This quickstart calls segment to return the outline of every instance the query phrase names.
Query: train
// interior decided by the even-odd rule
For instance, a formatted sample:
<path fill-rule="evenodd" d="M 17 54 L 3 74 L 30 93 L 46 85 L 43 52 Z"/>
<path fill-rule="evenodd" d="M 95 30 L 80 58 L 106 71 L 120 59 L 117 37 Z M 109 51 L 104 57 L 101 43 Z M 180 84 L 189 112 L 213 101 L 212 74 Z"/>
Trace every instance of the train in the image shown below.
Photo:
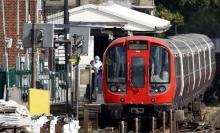
<path fill-rule="evenodd" d="M 131 36 L 119 38 L 113 41 L 107 48 L 103 56 L 102 79 L 102 88 L 105 104 L 102 104 L 101 108 L 103 113 L 104 121 L 113 121 L 114 124 L 120 119 L 128 119 L 139 116 L 146 117 L 153 115 L 158 114 L 162 111 L 167 111 L 171 109 L 175 110 L 182 109 L 195 101 L 200 101 L 212 82 L 216 70 L 214 45 L 209 37 L 205 35 L 193 33 L 188 34 L 183 34 L 172 36 L 165 38 L 161 38 L 146 36 Z"/>

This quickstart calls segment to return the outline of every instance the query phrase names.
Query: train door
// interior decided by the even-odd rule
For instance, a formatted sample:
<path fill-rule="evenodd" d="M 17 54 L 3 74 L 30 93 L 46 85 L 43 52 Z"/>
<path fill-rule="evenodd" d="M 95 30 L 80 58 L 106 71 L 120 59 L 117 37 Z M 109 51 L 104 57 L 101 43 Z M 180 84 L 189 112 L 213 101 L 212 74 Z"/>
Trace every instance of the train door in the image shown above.
<path fill-rule="evenodd" d="M 132 99 L 132 101 L 141 102 L 145 101 L 146 94 L 148 90 L 147 91 L 148 81 L 149 83 L 148 78 L 149 55 L 148 46 L 147 41 L 133 40 L 132 41 L 128 41 L 128 46 L 127 59 L 128 63 L 127 67 L 128 67 L 127 75 L 128 73 L 127 80 L 128 94 Z M 137 98 L 134 97 L 137 96 Z"/>

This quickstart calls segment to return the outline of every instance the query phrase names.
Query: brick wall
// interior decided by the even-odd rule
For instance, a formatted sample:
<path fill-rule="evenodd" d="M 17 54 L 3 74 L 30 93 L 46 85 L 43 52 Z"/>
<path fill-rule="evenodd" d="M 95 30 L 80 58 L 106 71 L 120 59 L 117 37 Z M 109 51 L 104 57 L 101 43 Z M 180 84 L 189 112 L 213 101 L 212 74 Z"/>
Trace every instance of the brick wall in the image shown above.
<path fill-rule="evenodd" d="M 13 43 L 12 47 L 8 49 L 9 61 L 9 67 L 14 67 L 16 63 L 16 9 L 16 0 L 4 0 L 5 17 L 6 27 L 6 36 L 12 38 L 13 38 Z M 20 4 L 19 16 L 20 20 L 19 24 L 20 28 L 20 39 L 22 40 L 23 29 L 23 25 L 25 21 L 25 0 L 19 0 Z M 3 59 L 2 57 L 4 52 L 3 41 L 3 30 L 0 30 L 0 66 L 2 66 Z M 31 18 L 32 22 L 34 22 L 35 14 L 35 4 L 37 0 L 31 0 L 31 5 L 30 3 L 31 9 Z M 0 17 L 0 29 L 3 29 L 2 21 L 2 17 Z M 2 16 L 2 8 L 0 8 L 0 16 Z"/>

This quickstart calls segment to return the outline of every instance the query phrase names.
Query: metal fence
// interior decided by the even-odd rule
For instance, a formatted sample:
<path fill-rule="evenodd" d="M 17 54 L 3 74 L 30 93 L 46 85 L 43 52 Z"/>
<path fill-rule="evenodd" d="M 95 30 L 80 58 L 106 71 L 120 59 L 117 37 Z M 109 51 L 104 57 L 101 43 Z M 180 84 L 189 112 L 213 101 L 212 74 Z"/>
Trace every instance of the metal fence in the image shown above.
<path fill-rule="evenodd" d="M 57 19 L 58 17 L 63 15 L 63 8 L 65 7 L 59 6 L 49 6 L 45 4 L 47 3 L 44 3 L 43 14 L 44 21 L 47 22 L 45 23 L 51 22 L 55 24 L 59 24 L 63 23 L 63 19 L 62 21 L 58 21 Z"/>
<path fill-rule="evenodd" d="M 76 95 L 78 94 L 80 102 L 85 102 L 92 101 L 96 99 L 95 79 L 95 72 L 93 71 L 93 67 L 89 66 L 80 66 L 79 79 L 80 84 L 78 90 L 76 87 L 76 81 L 75 83 L 76 74 L 75 76 L 76 69 L 73 67 L 70 78 L 71 81 L 69 85 L 68 96 L 68 102 L 71 103 L 75 103 L 76 101 L 77 96 Z M 54 84 L 52 85 L 53 87 L 51 91 L 51 103 L 54 104 L 58 103 L 62 103 L 66 102 L 67 99 L 66 94 L 66 78 L 65 71 L 63 70 L 58 70 L 60 71 L 56 71 L 56 73 L 54 76 Z M 76 92 L 79 91 L 78 93 Z"/>

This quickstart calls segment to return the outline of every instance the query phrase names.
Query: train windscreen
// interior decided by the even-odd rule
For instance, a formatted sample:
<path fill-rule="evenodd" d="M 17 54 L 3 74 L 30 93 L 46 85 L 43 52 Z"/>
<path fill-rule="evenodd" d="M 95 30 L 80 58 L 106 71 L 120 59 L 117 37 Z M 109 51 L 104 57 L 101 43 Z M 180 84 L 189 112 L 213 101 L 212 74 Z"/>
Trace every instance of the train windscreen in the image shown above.
<path fill-rule="evenodd" d="M 151 45 L 150 52 L 150 77 L 151 83 L 167 83 L 169 82 L 170 70 L 169 71 L 170 66 L 169 55 L 168 50 L 160 46 L 156 45 Z"/>
<path fill-rule="evenodd" d="M 108 87 L 109 87 L 111 91 L 118 92 L 125 92 L 126 78 L 126 50 L 125 46 L 121 45 L 113 47 L 107 52 L 106 61 L 106 75 Z"/>
<path fill-rule="evenodd" d="M 151 86 L 150 90 L 150 94 L 156 94 L 164 92 L 169 88 L 170 76 L 170 58 L 168 50 L 165 48 L 155 44 L 156 45 L 151 45 L 150 50 L 150 86 Z"/>

